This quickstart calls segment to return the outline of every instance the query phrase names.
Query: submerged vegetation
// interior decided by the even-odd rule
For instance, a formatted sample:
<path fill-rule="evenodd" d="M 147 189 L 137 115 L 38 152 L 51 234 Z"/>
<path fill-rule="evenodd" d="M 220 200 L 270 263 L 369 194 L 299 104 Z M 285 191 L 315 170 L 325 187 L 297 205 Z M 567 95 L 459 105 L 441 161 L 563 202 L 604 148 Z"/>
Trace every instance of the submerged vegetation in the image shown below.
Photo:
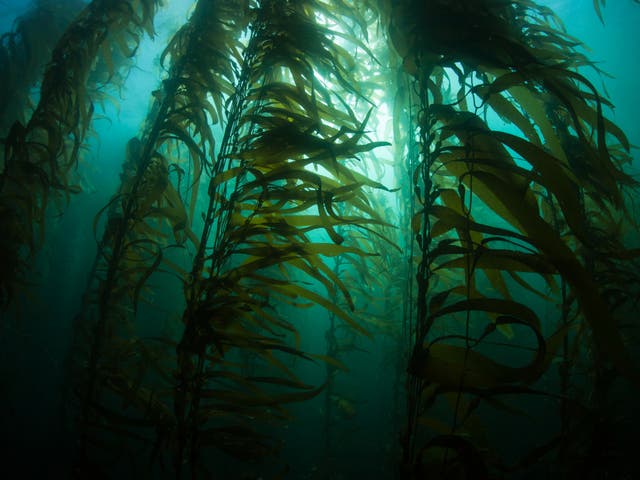
<path fill-rule="evenodd" d="M 384 460 L 391 478 L 513 478 L 528 474 L 558 478 L 605 478 L 630 472 L 632 459 L 622 460 L 624 441 L 604 441 L 616 435 L 613 414 L 616 388 L 640 388 L 640 369 L 634 343 L 640 298 L 640 245 L 633 244 L 638 183 L 629 173 L 631 147 L 624 132 L 605 115 L 611 104 L 584 72 L 596 67 L 550 9 L 527 0 L 370 0 L 198 0 L 159 56 L 163 74 L 152 90 L 145 122 L 122 149 L 120 185 L 93 220 L 97 251 L 73 326 L 64 399 L 67 425 L 74 439 L 73 477 L 231 478 L 229 457 L 251 464 L 257 478 L 286 478 L 289 461 L 278 457 L 293 404 L 322 398 L 325 467 L 315 477 L 331 479 L 338 452 L 334 442 L 341 425 L 359 417 L 349 370 L 355 352 L 367 352 L 371 339 L 383 338 L 395 376 L 386 379 L 394 434 Z M 108 102 L 109 92 L 124 88 L 145 34 L 153 37 L 157 0 L 93 0 L 50 30 L 34 30 L 43 17 L 27 14 L 1 42 L 0 76 L 20 94 L 0 101 L 1 166 L 0 187 L 0 304 L 7 319 L 33 294 L 31 264 L 47 242 L 47 229 L 82 190 L 96 103 Z M 551 418 L 545 431 L 504 447 L 509 421 L 519 429 L 532 425 L 529 405 Z M 306 378 L 304 364 L 326 368 L 325 381 Z M 327 343 L 308 342 L 315 322 Z M 156 303 L 166 305 L 171 314 L 161 320 Z M 602 2 L 593 1 L 600 19 Z"/>

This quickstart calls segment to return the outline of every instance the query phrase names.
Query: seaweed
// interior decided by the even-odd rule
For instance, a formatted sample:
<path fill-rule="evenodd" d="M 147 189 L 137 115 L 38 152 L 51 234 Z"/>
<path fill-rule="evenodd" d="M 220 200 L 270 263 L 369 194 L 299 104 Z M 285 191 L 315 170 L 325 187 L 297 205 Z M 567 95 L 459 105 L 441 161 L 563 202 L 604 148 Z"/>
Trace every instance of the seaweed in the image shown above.
<path fill-rule="evenodd" d="M 39 102 L 28 122 L 23 125 L 18 119 L 13 123 L 4 142 L 4 163 L 0 178 L 0 215 L 2 230 L 0 235 L 3 239 L 3 267 L 0 280 L 0 305 L 6 309 L 19 285 L 23 283 L 29 264 L 44 242 L 45 216 L 49 205 L 68 201 L 70 195 L 79 191 L 79 187 L 71 182 L 70 174 L 77 165 L 83 141 L 89 129 L 93 112 L 91 89 L 87 89 L 87 80 L 94 62 L 107 38 L 120 37 L 126 47 L 131 38 L 138 42 L 140 32 L 144 30 L 151 34 L 155 2 L 151 0 L 110 2 L 97 0 L 87 6 L 69 26 L 56 44 L 41 83 Z"/>
<path fill-rule="evenodd" d="M 377 354 L 393 366 L 391 423 L 401 442 L 387 452 L 399 478 L 493 478 L 545 469 L 568 477 L 581 475 L 609 454 L 610 398 L 614 385 L 640 385 L 640 375 L 631 353 L 640 289 L 639 249 L 629 243 L 626 230 L 638 229 L 631 203 L 639 184 L 627 171 L 631 146 L 623 130 L 604 114 L 613 105 L 584 73 L 586 67 L 602 75 L 550 9 L 528 0 L 447 1 L 199 0 L 159 57 L 163 75 L 151 93 L 146 121 L 124 148 L 119 186 L 93 220 L 97 251 L 74 327 L 65 398 L 75 441 L 74 478 L 132 475 L 207 478 L 224 475 L 230 457 L 283 478 L 290 466 L 274 467 L 293 404 L 324 396 L 323 455 L 328 465 L 318 474 L 328 478 L 339 454 L 336 440 L 347 422 L 360 419 L 349 369 L 354 355 L 369 352 L 368 339 L 384 338 L 391 351 Z M 95 103 L 105 101 L 104 87 L 124 90 L 143 32 L 153 35 L 154 0 L 94 0 L 71 21 L 52 50 L 41 80 L 39 101 L 28 121 L 26 102 L 0 118 L 7 125 L 0 190 L 0 304 L 6 309 L 29 290 L 30 262 L 46 242 L 45 226 L 74 199 Z M 485 424 L 487 409 L 505 419 L 531 420 L 523 401 L 550 401 L 559 422 L 545 437 L 517 445 L 518 458 L 506 457 L 493 439 L 495 425 Z M 326 350 L 310 350 L 301 318 L 306 310 L 326 321 Z M 30 42 L 24 17 L 14 33 L 3 37 L 1 60 L 17 61 L 20 41 Z M 327 377 L 316 383 L 303 376 L 298 362 L 318 363 Z M 170 312 L 162 319 L 153 294 L 171 291 Z M 34 72 L 45 60 L 25 55 Z M 593 1 L 599 19 L 603 2 Z M 391 172 L 398 185 L 385 184 Z"/>
<path fill-rule="evenodd" d="M 588 326 L 595 353 L 595 370 L 602 370 L 605 357 L 630 382 L 638 384 L 638 372 L 626 349 L 604 287 L 590 265 L 613 258 L 636 258 L 637 252 L 614 240 L 614 249 L 595 228 L 587 210 L 609 211 L 623 210 L 623 190 L 638 184 L 621 169 L 627 159 L 610 145 L 613 137 L 628 152 L 629 144 L 621 130 L 603 116 L 603 105 L 607 103 L 588 80 L 574 70 L 589 61 L 574 52 L 575 42 L 560 30 L 552 30 L 553 12 L 526 2 L 433 2 L 399 2 L 392 11 L 389 36 L 402 59 L 405 72 L 414 78 L 417 108 L 415 121 L 420 133 L 421 160 L 414 168 L 413 189 L 421 209 L 414 213 L 412 227 L 418 249 L 416 327 L 410 334 L 414 344 L 408 371 L 413 380 L 408 395 L 408 417 L 404 443 L 403 465 L 409 478 L 420 475 L 425 434 L 420 426 L 425 401 L 429 406 L 446 392 L 455 392 L 452 423 L 448 434 L 458 438 L 471 434 L 477 443 L 483 440 L 469 432 L 472 412 L 463 413 L 465 403 L 482 401 L 477 392 L 491 392 L 509 385 L 534 385 L 549 369 L 560 348 L 567 368 L 572 329 Z M 555 277 L 562 281 L 562 322 L 551 336 L 542 333 L 540 321 L 522 300 L 516 300 L 503 281 L 506 273 L 531 292 L 543 295 L 535 285 L 542 282 L 550 292 L 557 291 Z M 502 364 L 483 352 L 482 346 L 493 332 L 501 332 L 513 340 L 514 325 L 528 326 L 536 340 L 531 362 L 519 367 Z M 460 271 L 459 280 L 444 291 L 434 285 L 442 271 Z M 500 227 L 475 219 L 478 202 L 501 219 Z M 493 129 L 486 120 L 490 111 L 512 125 L 518 134 Z M 441 461 L 469 471 L 453 444 Z M 451 101 L 443 96 L 443 80 L 457 76 L 458 91 L 450 92 Z M 493 288 L 490 296 L 480 285 L 480 271 Z M 454 317 L 459 317 L 463 331 L 445 326 Z M 519 271 L 539 274 L 540 281 L 525 280 Z M 574 300 L 574 318 L 569 318 L 569 296 Z M 552 219 L 546 215 L 545 205 L 552 207 Z M 555 108 L 556 116 L 548 117 L 549 108 Z M 475 443 L 475 448 L 489 448 L 487 444 Z M 568 371 L 564 370 L 565 395 Z"/>
<path fill-rule="evenodd" d="M 151 461 L 165 466 L 170 457 L 177 477 L 207 470 L 204 452 L 210 446 L 239 458 L 261 457 L 276 448 L 263 434 L 245 424 L 247 415 L 273 422 L 287 415 L 280 405 L 316 396 L 321 390 L 299 381 L 273 352 L 330 362 L 330 358 L 306 353 L 283 342 L 283 335 L 299 336 L 295 326 L 275 313 L 272 297 L 296 306 L 298 297 L 319 304 L 363 334 L 367 331 L 347 313 L 354 308 L 348 288 L 325 263 L 324 259 L 342 255 L 368 256 L 368 252 L 346 244 L 337 227 L 384 223 L 370 207 L 361 187 L 383 187 L 338 162 L 375 148 L 385 142 L 361 142 L 369 115 L 359 121 L 350 110 L 341 111 L 334 105 L 346 103 L 316 82 L 316 70 L 335 75 L 347 87 L 347 75 L 336 58 L 346 56 L 326 38 L 327 31 L 314 24 L 305 8 L 268 2 L 256 7 L 251 37 L 245 46 L 236 39 L 248 23 L 243 15 L 251 6 L 238 10 L 233 2 L 199 2 L 189 22 L 171 39 L 160 61 L 173 63 L 155 100 L 144 136 L 129 141 L 120 190 L 99 214 L 94 225 L 106 214 L 105 229 L 99 245 L 94 292 L 80 319 L 89 334 L 90 349 L 79 354 L 74 363 L 88 366 L 79 383 L 79 434 L 82 438 L 76 462 L 78 472 L 100 463 L 106 452 L 90 447 L 110 430 L 126 439 L 109 447 L 116 452 L 133 441 L 150 451 Z M 184 284 L 186 309 L 183 315 L 183 333 L 176 337 L 163 337 L 160 344 L 136 338 L 134 324 L 143 287 L 163 266 Z M 190 201 L 187 209 L 173 183 L 166 149 L 170 146 L 188 152 Z M 336 286 L 348 303 L 345 310 L 293 280 L 294 270 L 317 281 L 333 296 Z M 197 207 L 201 174 L 209 178 L 200 237 L 190 230 Z M 260 375 L 246 376 L 227 358 L 239 356 L 264 363 Z M 163 253 L 176 247 L 194 252 L 190 273 Z M 110 406 L 117 397 L 134 409 L 127 417 L 116 417 Z M 215 155 L 212 124 L 223 121 L 225 130 L 219 152 Z M 321 227 L 334 243 L 310 242 L 308 234 Z M 353 204 L 354 214 L 344 217 L 336 212 L 342 203 Z M 171 381 L 166 365 L 173 360 L 177 382 Z M 305 167 L 322 165 L 327 173 L 317 175 Z M 140 429 L 155 425 L 158 439 Z M 288 82 L 280 67 L 285 66 L 295 81 Z M 290 63 L 303 53 L 305 64 Z M 167 224 L 177 243 L 168 242 Z M 345 88 L 346 94 L 356 94 L 354 88 Z M 174 172 L 186 171 L 176 163 Z M 314 42 L 299 41 L 310 35 Z M 172 402 L 165 394 L 173 389 Z M 156 360 L 149 365 L 149 352 Z"/>

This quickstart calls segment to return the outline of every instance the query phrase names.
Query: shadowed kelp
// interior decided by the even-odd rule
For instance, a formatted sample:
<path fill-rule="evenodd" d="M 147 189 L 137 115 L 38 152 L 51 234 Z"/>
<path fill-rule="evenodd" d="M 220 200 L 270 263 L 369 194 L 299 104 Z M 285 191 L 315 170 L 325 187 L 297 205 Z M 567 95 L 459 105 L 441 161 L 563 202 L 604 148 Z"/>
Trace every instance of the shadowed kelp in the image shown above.
<path fill-rule="evenodd" d="M 93 111 L 91 92 L 87 87 L 87 79 L 103 44 L 106 40 L 117 41 L 133 55 L 142 30 L 153 34 L 152 20 L 155 9 L 155 0 L 96 0 L 87 6 L 65 31 L 54 49 L 42 81 L 38 106 L 25 126 L 18 121 L 14 122 L 4 141 L 4 163 L 0 178 L 0 232 L 2 255 L 0 274 L 0 306 L 7 307 L 16 290 L 16 283 L 23 284 L 33 255 L 43 246 L 45 219 L 50 204 L 60 209 L 71 193 L 79 192 L 79 187 L 73 184 L 71 176 L 78 162 L 80 149 L 89 128 Z"/>
<path fill-rule="evenodd" d="M 531 389 L 548 370 L 559 349 L 576 340 L 569 332 L 585 322 L 590 328 L 597 366 L 612 360 L 619 372 L 638 385 L 639 373 L 627 354 L 606 294 L 608 288 L 589 267 L 595 261 L 616 258 L 608 265 L 623 274 L 623 260 L 637 257 L 636 250 L 625 250 L 620 240 L 611 243 L 595 240 L 591 209 L 612 212 L 623 209 L 623 189 L 638 186 L 621 168 L 628 160 L 629 143 L 619 128 L 603 117 L 602 108 L 606 101 L 576 68 L 589 62 L 574 50 L 575 42 L 552 26 L 553 12 L 525 2 L 408 2 L 393 5 L 389 35 L 402 58 L 404 70 L 415 79 L 416 123 L 423 155 L 413 177 L 414 191 L 423 208 L 411 222 L 422 260 L 418 271 L 417 318 L 414 352 L 408 367 L 413 380 L 409 395 L 409 416 L 404 448 L 405 469 L 410 478 L 437 467 L 443 476 L 462 471 L 467 477 L 478 470 L 479 452 L 489 447 L 474 426 L 474 414 L 480 403 L 505 393 L 535 394 Z M 553 333 L 545 334 L 539 316 L 513 294 L 505 280 L 505 273 L 535 295 L 555 295 L 557 275 L 568 288 L 578 310 Z M 536 342 L 530 363 L 517 368 L 499 361 L 482 346 L 498 330 L 516 345 L 515 326 L 527 326 Z M 435 428 L 426 406 L 442 400 L 449 400 L 454 415 L 451 424 L 430 440 L 423 427 Z M 435 284 L 441 272 L 460 271 L 459 281 L 444 289 Z M 562 135 L 548 117 L 548 104 L 553 104 L 567 123 Z M 499 118 L 511 126 L 509 131 L 499 131 L 491 127 Z M 487 211 L 501 218 L 498 226 L 491 225 Z M 499 470 L 506 468 L 488 457 L 483 460 Z M 555 208 L 556 219 L 546 216 L 549 203 Z M 617 150 L 611 142 L 618 141 L 625 150 Z M 450 323 L 457 316 L 463 328 Z M 558 217 L 562 217 L 562 232 L 558 231 Z"/>

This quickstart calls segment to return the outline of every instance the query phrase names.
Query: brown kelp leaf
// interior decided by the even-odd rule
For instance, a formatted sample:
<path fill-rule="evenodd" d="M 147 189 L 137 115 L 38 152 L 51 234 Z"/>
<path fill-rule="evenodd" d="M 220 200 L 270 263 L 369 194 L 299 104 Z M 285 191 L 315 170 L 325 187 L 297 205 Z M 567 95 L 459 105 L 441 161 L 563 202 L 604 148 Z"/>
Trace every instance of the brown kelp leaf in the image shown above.
<path fill-rule="evenodd" d="M 440 343 L 430 345 L 427 349 L 413 355 L 409 363 L 408 373 L 430 382 L 434 382 L 446 388 L 457 389 L 489 389 L 501 385 L 524 382 L 529 380 L 530 374 L 526 367 L 516 368 L 501 364 L 488 357 L 473 350 L 462 347 Z"/>
<path fill-rule="evenodd" d="M 515 106 L 513 102 L 498 93 L 493 94 L 489 94 L 489 87 L 476 87 L 476 91 L 480 96 L 485 98 L 489 106 L 506 122 L 512 123 L 524 134 L 527 139 L 535 144 L 540 145 L 540 140 L 531 121 Z"/>
<path fill-rule="evenodd" d="M 580 308 L 592 330 L 597 348 L 612 360 L 621 373 L 636 385 L 640 386 L 640 375 L 626 349 L 619 332 L 606 304 L 599 293 L 597 285 L 570 249 L 558 235 L 556 231 L 539 216 L 538 212 L 526 203 L 521 201 L 521 194 L 511 185 L 492 175 L 482 172 L 476 173 L 488 188 L 496 192 L 500 192 L 500 199 L 504 204 L 519 221 L 531 242 L 539 248 L 569 283 L 579 303 Z"/>
<path fill-rule="evenodd" d="M 565 218 L 578 238 L 584 241 L 586 240 L 586 227 L 580 199 L 578 186 L 574 176 L 569 170 L 562 168 L 560 161 L 541 148 L 519 137 L 503 132 L 492 131 L 491 135 L 522 155 L 525 160 L 530 163 L 541 176 L 541 184 L 548 188 L 556 197 L 562 209 Z"/>
<path fill-rule="evenodd" d="M 286 296 L 294 298 L 299 296 L 308 299 L 324 308 L 338 317 L 355 330 L 371 338 L 371 334 L 365 329 L 346 312 L 334 303 L 312 291 L 294 284 L 282 285 L 273 284 L 272 286 L 273 290 Z"/>

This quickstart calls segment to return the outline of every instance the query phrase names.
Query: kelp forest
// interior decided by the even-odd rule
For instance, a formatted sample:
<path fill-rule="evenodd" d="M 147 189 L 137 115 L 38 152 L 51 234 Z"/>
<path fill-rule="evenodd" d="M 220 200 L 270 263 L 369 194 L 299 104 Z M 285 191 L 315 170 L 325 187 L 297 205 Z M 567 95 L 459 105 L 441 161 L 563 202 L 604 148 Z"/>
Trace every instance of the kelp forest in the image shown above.
<path fill-rule="evenodd" d="M 0 394 L 2 398 L 3 470 L 20 472 L 20 478 L 273 480 L 422 479 L 638 479 L 636 398 L 640 392 L 640 259 L 638 153 L 614 113 L 606 62 L 591 57 L 584 39 L 573 36 L 549 2 L 531 0 L 160 0 L 36 0 L 5 21 L 0 43 Z M 578 7 L 606 32 L 618 28 L 603 0 L 593 0 Z M 640 10 L 637 0 L 618 0 L 629 13 Z M 632 42 L 619 46 L 638 67 Z"/>

